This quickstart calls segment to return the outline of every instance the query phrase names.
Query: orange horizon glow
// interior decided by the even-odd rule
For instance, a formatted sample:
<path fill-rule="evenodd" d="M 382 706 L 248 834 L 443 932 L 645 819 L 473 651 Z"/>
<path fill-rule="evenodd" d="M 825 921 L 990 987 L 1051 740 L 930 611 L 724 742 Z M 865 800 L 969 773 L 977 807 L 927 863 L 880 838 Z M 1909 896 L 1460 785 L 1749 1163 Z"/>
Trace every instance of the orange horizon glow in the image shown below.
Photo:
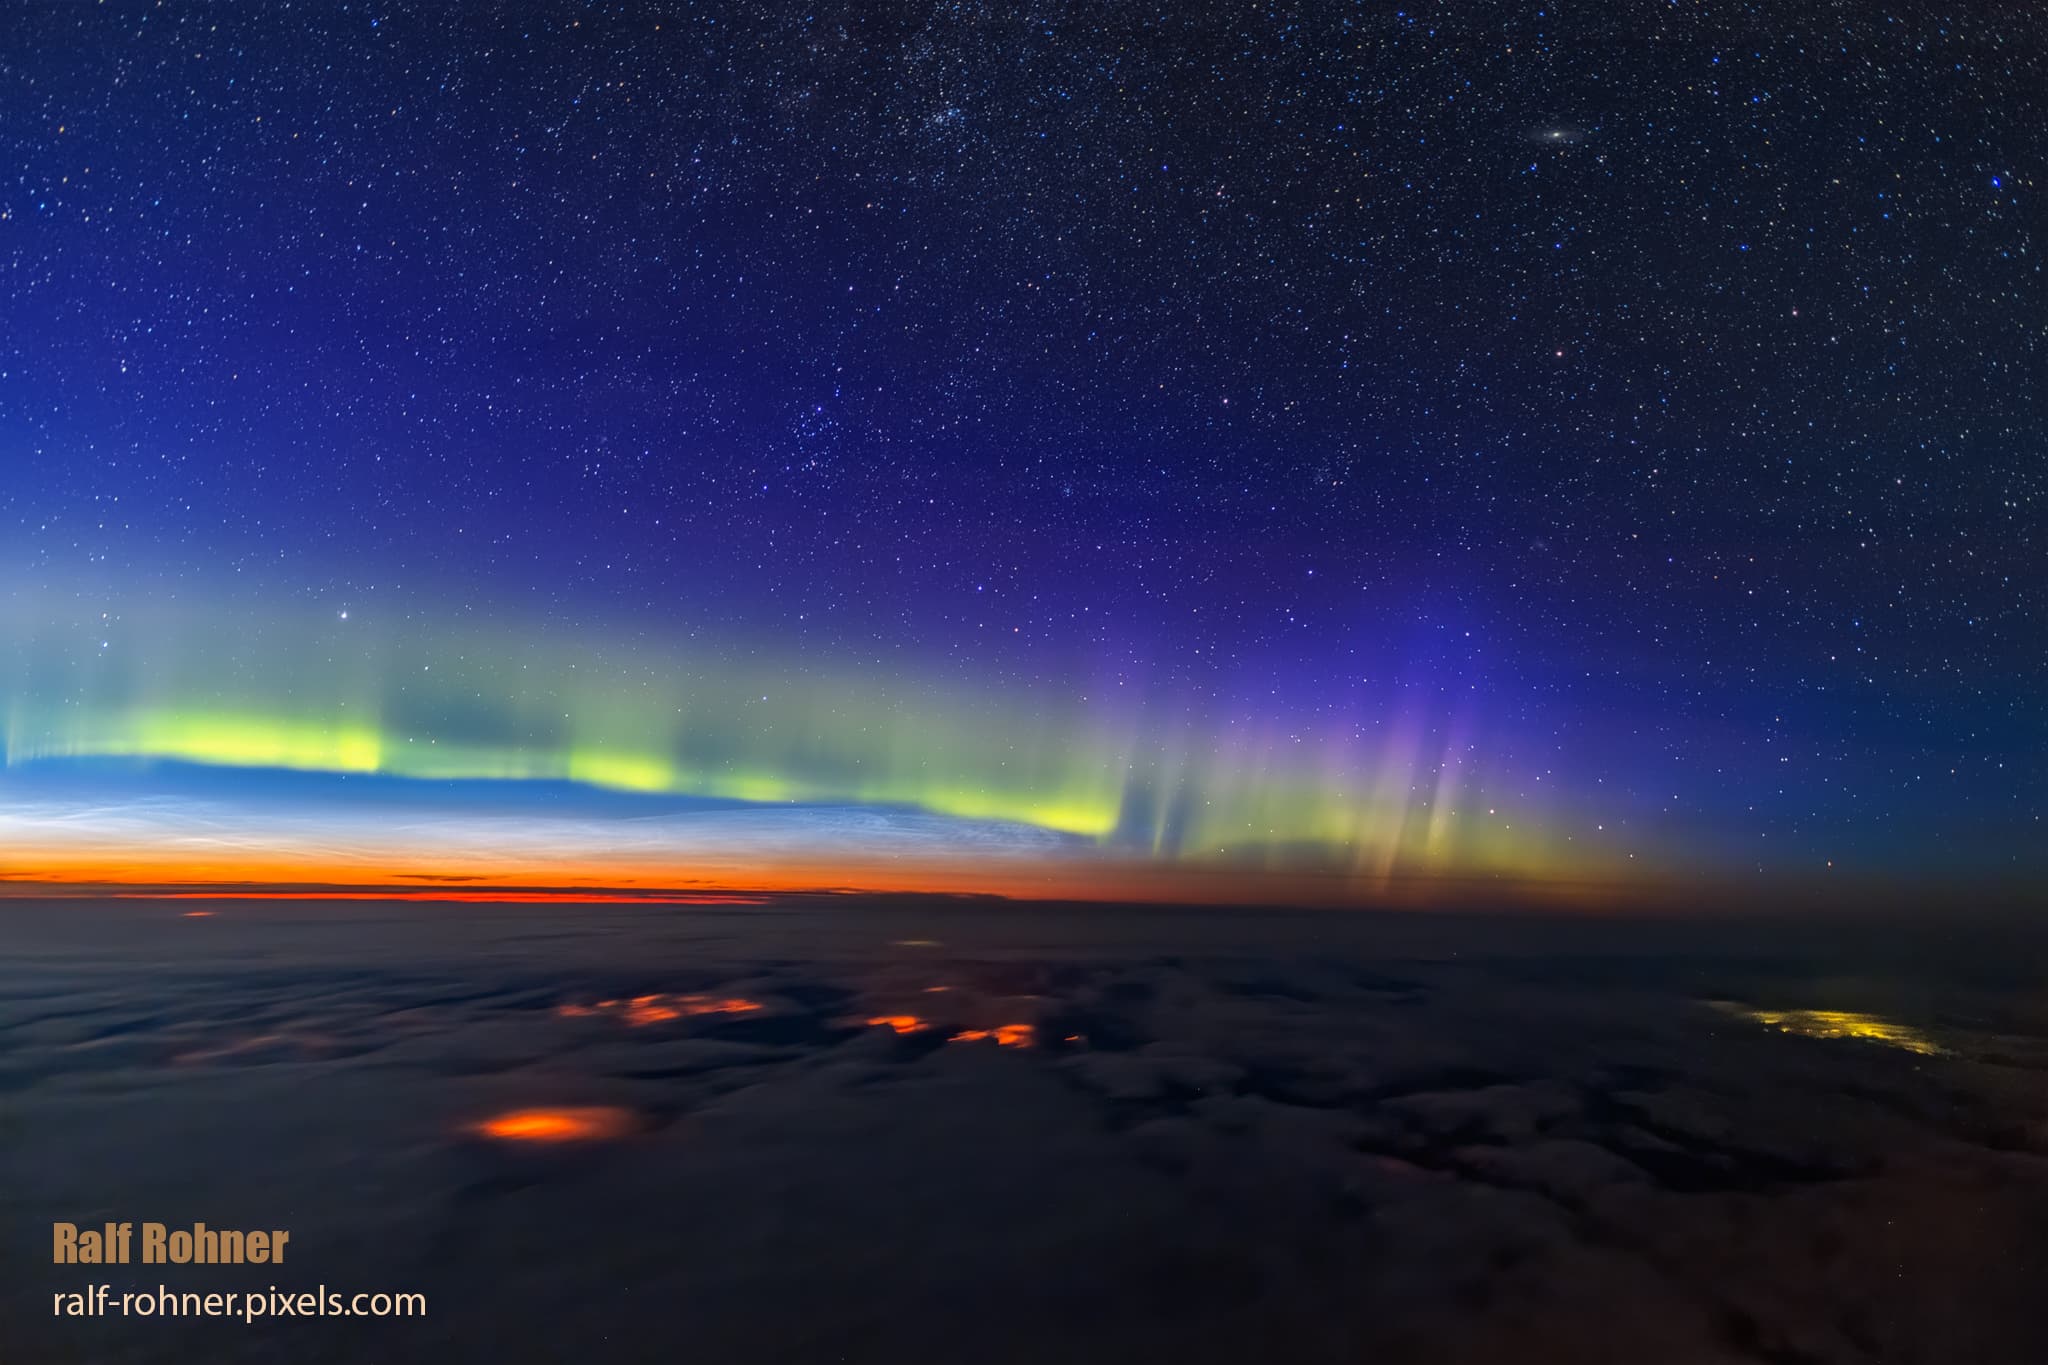
<path fill-rule="evenodd" d="M 675 893 L 646 895 L 559 890 L 510 889 L 502 891 L 460 890 L 450 891 L 408 887 L 363 889 L 260 890 L 118 890 L 101 892 L 110 898 L 160 900 L 429 901 L 484 903 L 635 903 L 667 905 L 759 905 L 770 899 L 765 893 Z M 186 911 L 185 917 L 209 917 L 212 911 Z"/>
<path fill-rule="evenodd" d="M 658 866 L 632 862 L 575 865 L 507 863 L 480 871 L 472 860 L 418 863 L 401 871 L 309 856 L 259 855 L 227 864 L 164 847 L 64 863 L 0 862 L 0 898 L 337 901 L 745 906 L 788 896 L 897 894 L 1128 903 L 1420 908 L 1513 900 L 1544 908 L 1600 912 L 1657 900 L 1651 886 L 1588 882 L 1532 882 L 1483 877 L 1364 878 L 1339 872 L 1242 866 L 1169 865 L 1104 858 L 1019 864 L 1000 859 L 981 864 L 965 859 L 768 867 Z"/>

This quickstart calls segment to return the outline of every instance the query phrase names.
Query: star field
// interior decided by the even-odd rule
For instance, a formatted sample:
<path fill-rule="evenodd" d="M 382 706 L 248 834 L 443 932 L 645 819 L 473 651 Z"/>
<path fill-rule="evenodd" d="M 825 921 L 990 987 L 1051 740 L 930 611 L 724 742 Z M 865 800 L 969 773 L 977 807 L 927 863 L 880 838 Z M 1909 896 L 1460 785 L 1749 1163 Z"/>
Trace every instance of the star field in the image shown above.
<path fill-rule="evenodd" d="M 116 626 L 65 656 L 120 652 L 123 596 L 262 599 L 264 620 L 376 625 L 407 638 L 506 622 L 614 641 L 782 660 L 761 668 L 933 679 L 993 696 L 1059 693 L 1302 749 L 1390 733 L 1389 698 L 1421 698 L 1432 757 L 1404 777 L 1428 797 L 1463 741 L 1500 760 L 1486 794 L 1542 806 L 1562 839 L 1640 832 L 1644 854 L 1778 876 L 1965 870 L 2040 883 L 2048 813 L 2043 430 L 2048 23 L 2027 5 L 1225 6 L 633 4 L 193 7 L 114 3 L 31 6 L 0 37 L 0 574 Z M 81 706 L 87 694 L 41 695 L 24 665 L 13 696 Z"/>

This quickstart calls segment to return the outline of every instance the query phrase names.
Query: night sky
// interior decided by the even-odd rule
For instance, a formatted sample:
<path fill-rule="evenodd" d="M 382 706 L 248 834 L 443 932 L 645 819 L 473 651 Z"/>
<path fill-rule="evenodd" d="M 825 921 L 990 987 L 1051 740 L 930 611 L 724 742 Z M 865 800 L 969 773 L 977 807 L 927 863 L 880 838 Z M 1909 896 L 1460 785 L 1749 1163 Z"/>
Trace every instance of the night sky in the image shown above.
<path fill-rule="evenodd" d="M 28 880 L 393 881 L 432 874 L 609 886 L 844 885 L 1183 895 L 1200 878 L 1241 898 L 1373 900 L 1414 885 L 1548 887 L 1569 898 L 1731 884 L 1790 900 L 1941 883 L 2038 893 L 2048 875 L 2042 200 L 2048 119 L 2048 23 L 2028 4 L 1459 6 L 564 5 L 500 8 L 32 3 L 0 30 L 0 872 Z"/>

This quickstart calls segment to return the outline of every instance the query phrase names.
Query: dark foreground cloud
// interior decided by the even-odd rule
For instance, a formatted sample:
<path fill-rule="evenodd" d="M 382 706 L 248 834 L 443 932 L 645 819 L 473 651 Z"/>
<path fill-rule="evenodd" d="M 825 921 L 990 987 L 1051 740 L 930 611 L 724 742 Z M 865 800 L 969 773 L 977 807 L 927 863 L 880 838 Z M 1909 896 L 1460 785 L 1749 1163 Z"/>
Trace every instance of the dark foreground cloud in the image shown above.
<path fill-rule="evenodd" d="M 1816 971 L 1812 948 L 1739 926 L 1717 928 L 901 905 L 745 910 L 223 905 L 196 919 L 184 903 L 0 908 L 10 949 L 0 973 L 0 1157 L 7 1171 L 3 1315 L 11 1361 L 340 1360 L 2014 1362 L 2048 1359 L 2037 1291 L 2048 1263 L 2048 1006 L 2009 950 L 1914 962 L 1859 938 L 1860 964 Z M 51 1316 L 51 1294 L 103 1281 L 121 1288 L 416 1290 L 429 1297 L 425 1320 L 73 1321 Z M 50 1267 L 49 1223 L 60 1218 L 291 1228 L 292 1256 L 280 1267 Z M 611 1116 L 584 1142 L 507 1141 L 506 1115 Z M 1743 1011 L 1819 1011 L 1841 1037 L 1789 1031 Z"/>

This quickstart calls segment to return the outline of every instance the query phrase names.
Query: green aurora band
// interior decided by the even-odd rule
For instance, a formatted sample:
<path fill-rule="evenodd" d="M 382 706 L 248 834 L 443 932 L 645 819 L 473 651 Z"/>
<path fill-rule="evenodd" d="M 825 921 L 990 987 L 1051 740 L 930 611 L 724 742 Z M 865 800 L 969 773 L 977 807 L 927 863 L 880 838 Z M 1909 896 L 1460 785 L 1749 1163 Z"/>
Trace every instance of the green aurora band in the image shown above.
<path fill-rule="evenodd" d="M 1315 868 L 1364 876 L 1582 877 L 1598 869 L 1585 848 L 1548 829 L 1529 784 L 1482 758 L 1484 735 L 1468 698 L 1420 689 L 1301 722 L 1242 721 L 1208 706 L 1049 684 L 1025 686 L 907 675 L 878 665 L 799 663 L 728 643 L 671 647 L 589 629 L 484 627 L 414 611 L 355 614 L 162 602 L 82 613 L 78 598 L 27 600 L 0 602 L 0 711 L 8 767 L 93 757 L 433 780 L 564 781 L 606 790 L 768 803 L 905 807 L 963 819 L 1020 822 L 1141 858 Z"/>

